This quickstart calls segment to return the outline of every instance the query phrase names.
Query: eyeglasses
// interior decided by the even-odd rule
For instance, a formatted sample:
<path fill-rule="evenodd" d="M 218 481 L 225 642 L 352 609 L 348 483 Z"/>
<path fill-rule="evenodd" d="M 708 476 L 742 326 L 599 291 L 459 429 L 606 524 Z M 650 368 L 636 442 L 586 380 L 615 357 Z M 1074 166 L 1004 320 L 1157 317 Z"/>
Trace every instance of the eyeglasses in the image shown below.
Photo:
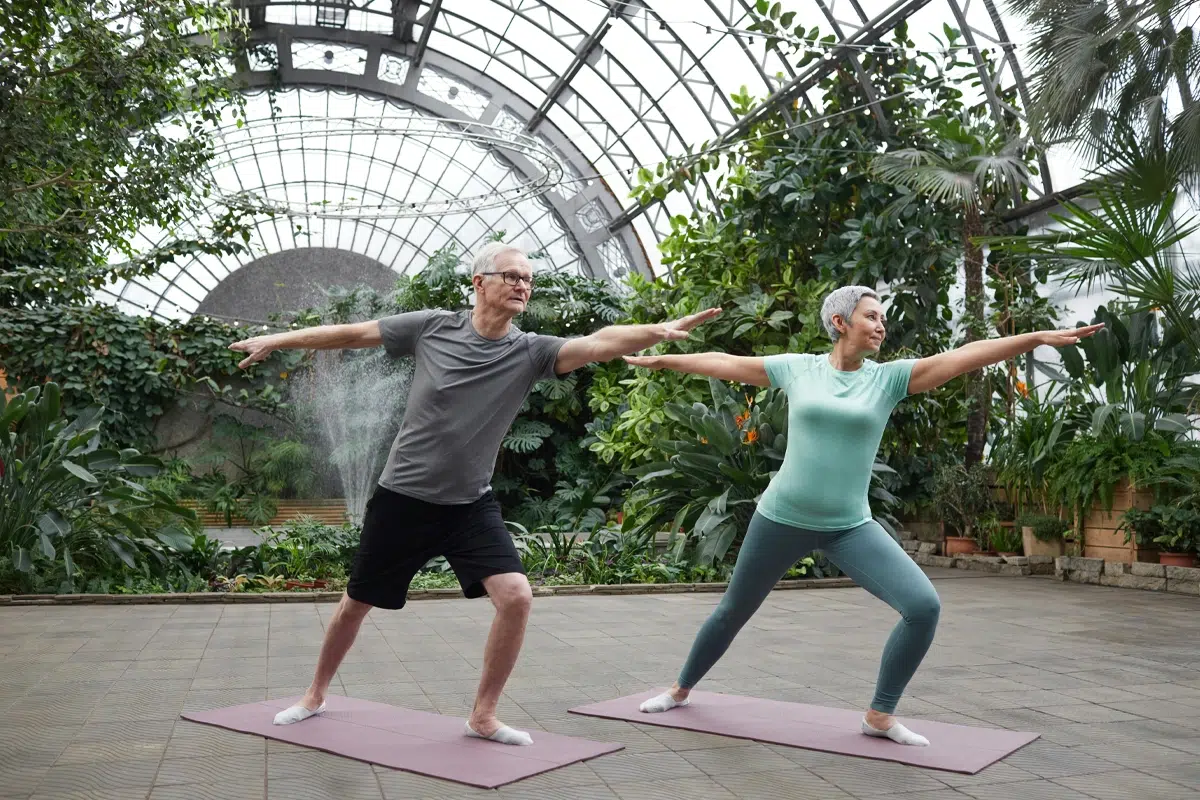
<path fill-rule="evenodd" d="M 512 286 L 516 286 L 520 283 L 524 283 L 532 289 L 535 284 L 535 279 L 531 276 L 526 276 L 514 271 L 506 271 L 502 272 L 483 272 L 478 274 L 487 275 L 501 275 L 505 284 Z"/>

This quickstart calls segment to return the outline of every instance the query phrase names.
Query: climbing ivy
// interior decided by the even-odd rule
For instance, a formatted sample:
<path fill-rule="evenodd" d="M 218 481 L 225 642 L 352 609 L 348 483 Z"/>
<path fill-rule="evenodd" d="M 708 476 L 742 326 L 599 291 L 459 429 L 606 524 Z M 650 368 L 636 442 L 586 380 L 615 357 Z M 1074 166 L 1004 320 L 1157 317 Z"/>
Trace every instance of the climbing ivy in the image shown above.
<path fill-rule="evenodd" d="M 21 390 L 53 380 L 61 387 L 65 407 L 70 414 L 94 404 L 104 406 L 103 428 L 107 437 L 119 443 L 143 446 L 152 445 L 152 422 L 178 402 L 191 400 L 210 405 L 218 401 L 275 413 L 285 400 L 280 383 L 304 356 L 300 351 L 280 352 L 244 371 L 237 368 L 241 356 L 228 349 L 229 343 L 248 336 L 246 328 L 199 316 L 185 322 L 169 322 L 127 315 L 110 306 L 92 305 L 0 309 L 0 363 L 13 387 Z"/>

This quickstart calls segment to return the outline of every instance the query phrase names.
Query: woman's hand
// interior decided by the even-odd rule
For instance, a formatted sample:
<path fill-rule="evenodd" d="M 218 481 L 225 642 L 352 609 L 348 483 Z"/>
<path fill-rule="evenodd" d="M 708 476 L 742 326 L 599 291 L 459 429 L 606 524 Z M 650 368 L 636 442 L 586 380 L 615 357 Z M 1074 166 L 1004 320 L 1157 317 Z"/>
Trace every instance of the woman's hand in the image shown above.
<path fill-rule="evenodd" d="M 1041 344 L 1056 347 L 1063 347 L 1069 345 L 1077 344 L 1080 340 L 1091 336 L 1104 327 L 1103 323 L 1071 329 L 1067 329 L 1039 332 L 1039 339 Z"/>
<path fill-rule="evenodd" d="M 650 369 L 661 369 L 666 367 L 666 364 L 662 363 L 659 356 L 624 356 L 625 361 L 634 366 L 642 367 Z"/>

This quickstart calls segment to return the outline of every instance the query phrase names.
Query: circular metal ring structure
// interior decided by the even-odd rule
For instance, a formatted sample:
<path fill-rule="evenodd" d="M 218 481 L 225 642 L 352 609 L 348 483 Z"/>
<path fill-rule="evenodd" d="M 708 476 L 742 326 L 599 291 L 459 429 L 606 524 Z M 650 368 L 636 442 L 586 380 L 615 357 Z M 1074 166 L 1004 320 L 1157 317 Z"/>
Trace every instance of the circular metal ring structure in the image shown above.
<path fill-rule="evenodd" d="M 414 115 L 406 117 L 339 117 L 281 116 L 251 121 L 239 127 L 222 128 L 216 150 L 218 162 L 233 163 L 258 148 L 285 149 L 302 147 L 304 141 L 319 137 L 334 143 L 341 137 L 362 143 L 362 137 L 395 137 L 458 143 L 499 154 L 509 161 L 515 155 L 535 166 L 536 174 L 514 187 L 499 188 L 489 193 L 398 203 L 382 198 L 376 203 L 364 198 L 302 200 L 275 197 L 248 190 L 215 193 L 218 200 L 232 208 L 284 216 L 332 219 L 395 219 L 463 213 L 508 206 L 519 200 L 539 197 L 561 186 L 565 172 L 563 164 L 546 143 L 537 137 L 495 125 Z"/>

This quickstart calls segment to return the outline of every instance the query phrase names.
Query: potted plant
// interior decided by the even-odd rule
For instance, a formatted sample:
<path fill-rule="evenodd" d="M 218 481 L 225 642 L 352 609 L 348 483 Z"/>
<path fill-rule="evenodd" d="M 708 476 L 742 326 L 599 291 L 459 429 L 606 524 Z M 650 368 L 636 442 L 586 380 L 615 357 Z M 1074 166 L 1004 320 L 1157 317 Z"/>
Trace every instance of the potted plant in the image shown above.
<path fill-rule="evenodd" d="M 933 489 L 933 503 L 945 533 L 945 555 L 976 553 L 982 548 L 979 539 L 980 522 L 989 516 L 992 506 L 989 480 L 986 467 L 979 463 L 969 470 L 959 463 L 941 466 L 935 475 Z"/>
<path fill-rule="evenodd" d="M 1022 536 L 1015 527 L 1001 525 L 997 523 L 991 531 L 990 536 L 990 549 L 994 550 L 999 556 L 1018 556 L 1022 554 L 1023 548 Z"/>
<path fill-rule="evenodd" d="M 1070 523 L 1056 516 L 1042 513 L 1026 513 L 1017 518 L 1016 525 L 1021 533 L 1024 556 L 1046 556 L 1055 557 L 1064 555 L 1064 533 L 1070 529 Z"/>
<path fill-rule="evenodd" d="M 1184 506 L 1155 505 L 1150 510 L 1129 509 L 1123 514 L 1122 526 L 1125 531 L 1126 542 L 1134 538 L 1139 545 L 1153 543 L 1159 546 L 1159 563 L 1170 566 L 1192 567 L 1196 566 L 1196 554 L 1200 539 L 1200 511 Z"/>

